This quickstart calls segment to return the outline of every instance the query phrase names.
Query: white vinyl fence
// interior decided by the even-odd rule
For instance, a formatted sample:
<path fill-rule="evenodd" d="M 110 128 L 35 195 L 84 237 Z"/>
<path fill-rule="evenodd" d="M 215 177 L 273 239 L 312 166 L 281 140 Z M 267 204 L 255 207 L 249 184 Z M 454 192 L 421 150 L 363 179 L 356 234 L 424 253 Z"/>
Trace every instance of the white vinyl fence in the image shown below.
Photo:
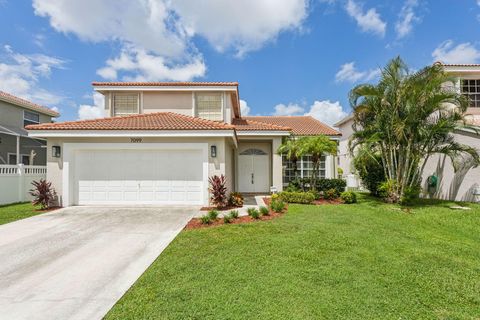
<path fill-rule="evenodd" d="M 28 192 L 32 187 L 31 182 L 46 178 L 46 166 L 26 166 L 22 164 L 17 165 L 0 165 L 0 205 L 10 203 L 30 201 L 31 197 Z"/>

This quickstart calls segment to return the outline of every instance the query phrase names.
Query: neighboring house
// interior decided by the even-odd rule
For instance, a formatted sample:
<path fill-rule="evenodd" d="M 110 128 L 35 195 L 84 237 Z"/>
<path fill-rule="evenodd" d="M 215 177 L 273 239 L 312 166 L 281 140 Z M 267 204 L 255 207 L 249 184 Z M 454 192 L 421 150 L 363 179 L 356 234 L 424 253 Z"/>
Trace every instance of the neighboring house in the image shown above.
<path fill-rule="evenodd" d="M 474 168 L 468 160 L 459 164 L 458 169 L 455 171 L 449 157 L 442 155 L 435 155 L 429 159 L 425 168 L 422 185 L 427 195 L 434 198 L 464 201 L 478 201 L 480 198 L 475 194 L 480 193 L 480 167 Z M 471 125 L 480 127 L 480 64 L 472 64 L 468 65 L 460 64 L 442 64 L 446 72 L 452 75 L 454 81 L 453 88 L 459 92 L 469 97 L 471 104 L 467 111 L 467 118 Z M 353 131 L 352 127 L 353 121 L 352 114 L 333 125 L 338 128 L 342 135 L 339 147 L 339 165 L 343 170 L 345 174 L 351 174 L 355 173 L 348 150 L 348 141 Z M 460 128 L 454 133 L 456 140 L 460 143 L 470 145 L 480 151 L 480 136 L 475 130 Z M 433 188 L 429 187 L 426 181 L 428 177 L 434 175 L 438 178 L 437 188 Z M 452 83 L 447 85 L 451 87 Z"/>
<path fill-rule="evenodd" d="M 276 151 L 284 138 L 292 134 L 303 135 L 327 134 L 338 140 L 339 132 L 310 117 L 241 117 L 238 82 L 165 82 L 147 83 L 125 82 L 94 82 L 94 89 L 105 96 L 105 108 L 106 118 L 90 120 L 28 126 L 29 136 L 43 138 L 48 140 L 47 179 L 52 182 L 63 206 L 98 204 L 185 204 L 208 205 L 208 178 L 214 175 L 226 175 L 228 191 L 237 191 L 245 193 L 268 193 L 272 186 L 281 191 L 287 179 L 283 174 L 289 171 Z M 324 161 L 322 177 L 334 177 L 335 158 L 329 155 Z M 307 176 L 311 163 L 305 157 L 303 175 Z"/>
<path fill-rule="evenodd" d="M 14 165 L 20 163 L 26 165 L 46 165 L 46 141 L 42 138 L 36 138 L 28 137 L 28 132 L 24 129 L 25 125 L 48 123 L 52 123 L 52 118 L 60 116 L 57 112 L 4 92 L 0 91 L 0 164 L 7 164 Z"/>

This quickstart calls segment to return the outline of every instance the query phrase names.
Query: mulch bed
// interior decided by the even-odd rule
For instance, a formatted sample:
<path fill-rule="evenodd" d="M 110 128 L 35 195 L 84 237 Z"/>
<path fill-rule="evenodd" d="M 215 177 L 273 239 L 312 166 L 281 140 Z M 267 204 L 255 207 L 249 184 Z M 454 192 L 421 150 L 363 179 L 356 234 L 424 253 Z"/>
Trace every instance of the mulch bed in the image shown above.
<path fill-rule="evenodd" d="M 335 199 L 331 199 L 331 200 L 323 199 L 313 200 L 315 201 L 311 204 L 317 205 L 334 204 L 343 204 L 344 202 L 339 198 Z"/>
<path fill-rule="evenodd" d="M 59 206 L 57 207 L 52 207 L 45 209 L 36 209 L 33 211 L 38 212 L 45 213 L 56 210 L 63 208 Z"/>
<path fill-rule="evenodd" d="M 237 218 L 232 220 L 229 224 L 238 224 L 255 222 L 260 221 L 265 221 L 274 219 L 281 216 L 287 212 L 288 205 L 286 203 L 286 206 L 282 213 L 278 213 L 271 210 L 268 216 L 263 215 L 256 219 L 252 218 L 249 216 L 241 216 Z M 188 230 L 191 229 L 207 228 L 221 225 L 225 225 L 223 218 L 218 218 L 214 221 L 208 224 L 202 224 L 200 218 L 192 218 L 187 224 L 184 229 Z M 264 198 L 265 205 L 266 204 L 268 208 L 270 203 L 270 198 Z M 222 209 L 212 208 L 207 209 L 210 210 L 215 209 L 220 211 Z M 236 207 L 232 207 L 231 209 L 238 208 Z M 228 210 L 227 208 L 222 210 Z"/>
<path fill-rule="evenodd" d="M 222 211 L 226 211 L 228 210 L 242 208 L 242 206 L 235 206 L 227 205 L 229 206 L 221 207 L 222 208 L 214 207 L 204 207 L 200 208 L 200 211 L 209 211 L 213 210 Z"/>

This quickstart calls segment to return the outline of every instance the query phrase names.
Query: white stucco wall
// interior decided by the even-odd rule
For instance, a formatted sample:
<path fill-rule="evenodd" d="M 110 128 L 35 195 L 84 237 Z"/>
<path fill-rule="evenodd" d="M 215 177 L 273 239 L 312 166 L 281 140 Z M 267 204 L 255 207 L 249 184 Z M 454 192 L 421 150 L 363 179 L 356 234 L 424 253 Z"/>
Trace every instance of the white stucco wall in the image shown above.
<path fill-rule="evenodd" d="M 63 171 L 63 143 L 130 143 L 130 138 L 49 138 L 47 141 L 47 180 L 51 182 L 57 193 L 61 202 L 63 194 L 62 195 L 63 187 L 62 183 Z M 209 176 L 227 174 L 226 162 L 228 158 L 232 156 L 230 147 L 226 150 L 227 140 L 232 138 L 225 138 L 221 137 L 217 138 L 197 138 L 193 137 L 185 138 L 151 138 L 145 137 L 141 139 L 143 144 L 152 143 L 174 143 L 178 144 L 185 143 L 208 143 L 209 165 L 208 174 Z M 62 147 L 62 157 L 58 158 L 54 158 L 51 151 L 54 144 Z M 217 157 L 213 158 L 210 155 L 210 148 L 213 144 L 217 146 Z M 232 170 L 230 167 L 228 170 Z"/>
<path fill-rule="evenodd" d="M 353 133 L 352 123 L 353 125 L 353 118 L 338 126 L 338 130 L 342 133 L 339 143 L 339 149 L 338 151 L 339 163 L 338 167 L 342 169 L 344 174 L 350 174 L 354 172 L 354 170 L 351 157 L 349 153 L 348 143 L 350 138 Z"/>
<path fill-rule="evenodd" d="M 424 170 L 422 186 L 426 192 L 426 196 L 435 198 L 462 201 L 478 201 L 473 194 L 473 190 L 480 186 L 480 167 L 474 168 L 470 166 L 468 161 L 462 161 L 462 166 L 455 172 L 450 159 L 443 155 L 435 155 L 429 159 Z M 464 144 L 469 145 L 480 151 L 480 136 L 472 133 L 459 132 L 454 135 L 457 142 Z M 426 179 L 432 175 L 438 176 L 438 185 L 437 190 L 428 190 Z"/>

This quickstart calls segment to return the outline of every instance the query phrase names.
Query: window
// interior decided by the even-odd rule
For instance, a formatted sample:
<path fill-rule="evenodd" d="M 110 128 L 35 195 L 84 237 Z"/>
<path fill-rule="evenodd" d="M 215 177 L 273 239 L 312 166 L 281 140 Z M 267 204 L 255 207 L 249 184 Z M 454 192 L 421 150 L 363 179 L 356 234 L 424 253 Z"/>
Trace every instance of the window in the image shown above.
<path fill-rule="evenodd" d="M 203 93 L 196 95 L 196 112 L 198 117 L 205 119 L 217 121 L 223 121 L 222 102 L 222 98 L 221 94 L 213 93 L 209 93 L 207 94 Z"/>
<path fill-rule="evenodd" d="M 28 111 L 24 111 L 24 117 L 23 115 L 24 121 L 24 127 L 28 125 L 37 124 L 41 123 L 40 122 L 40 118 L 38 113 L 36 113 Z"/>
<path fill-rule="evenodd" d="M 139 114 L 139 98 L 138 94 L 113 94 L 113 108 L 114 116 L 118 116 L 135 114 Z"/>
<path fill-rule="evenodd" d="M 10 152 L 8 155 L 8 163 L 11 165 L 16 165 L 17 163 L 17 161 L 16 154 L 12 154 Z M 30 159 L 29 155 L 20 155 L 21 157 L 21 163 L 25 165 L 29 165 L 30 161 Z"/>
<path fill-rule="evenodd" d="M 470 101 L 470 107 L 480 107 L 480 79 L 462 79 L 461 82 L 461 93 L 468 97 Z"/>
<path fill-rule="evenodd" d="M 310 156 L 304 156 L 297 161 L 297 176 L 300 178 L 304 178 L 311 177 L 313 172 L 313 165 Z M 287 159 L 285 155 L 282 155 L 282 162 L 284 170 L 283 179 L 283 184 L 286 185 L 295 178 L 295 175 L 293 163 Z M 320 161 L 319 169 L 318 174 L 318 178 L 325 178 L 326 174 L 326 158 L 327 157 L 323 156 Z"/>

